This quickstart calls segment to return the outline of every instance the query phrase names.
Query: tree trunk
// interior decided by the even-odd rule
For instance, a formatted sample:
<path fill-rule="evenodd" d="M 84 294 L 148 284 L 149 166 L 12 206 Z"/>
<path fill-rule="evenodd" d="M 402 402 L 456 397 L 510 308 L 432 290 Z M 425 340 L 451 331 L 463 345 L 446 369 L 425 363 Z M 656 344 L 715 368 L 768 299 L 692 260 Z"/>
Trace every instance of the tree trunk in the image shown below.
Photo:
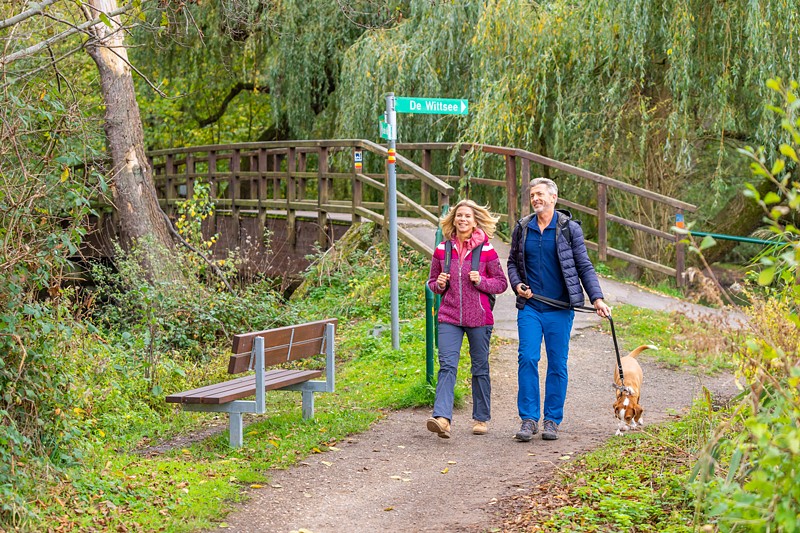
<path fill-rule="evenodd" d="M 728 202 L 717 217 L 717 222 L 709 232 L 737 236 L 745 236 L 766 225 L 763 220 L 765 214 L 762 208 L 751 198 L 746 197 L 740 192 Z M 702 250 L 707 263 L 712 264 L 720 260 L 735 247 L 740 243 L 736 241 L 717 240 L 715 246 Z M 776 188 L 769 180 L 763 180 L 756 188 L 762 197 Z M 703 240 L 696 236 L 698 244 Z"/>
<path fill-rule="evenodd" d="M 138 242 L 158 245 L 164 249 L 171 249 L 173 245 L 164 215 L 159 206 L 150 168 L 144 151 L 143 130 L 140 113 L 136 99 L 132 75 L 124 42 L 124 31 L 120 29 L 119 20 L 110 18 L 113 29 L 104 24 L 95 25 L 90 31 L 96 40 L 87 44 L 87 51 L 97 65 L 100 76 L 101 89 L 105 106 L 105 129 L 109 151 L 113 162 L 111 188 L 120 226 L 121 245 L 126 249 Z M 117 9 L 117 0 L 90 0 L 86 14 L 89 19 L 96 18 L 100 12 L 108 13 Z M 156 274 L 152 269 L 155 265 L 150 264 L 151 274 Z"/>

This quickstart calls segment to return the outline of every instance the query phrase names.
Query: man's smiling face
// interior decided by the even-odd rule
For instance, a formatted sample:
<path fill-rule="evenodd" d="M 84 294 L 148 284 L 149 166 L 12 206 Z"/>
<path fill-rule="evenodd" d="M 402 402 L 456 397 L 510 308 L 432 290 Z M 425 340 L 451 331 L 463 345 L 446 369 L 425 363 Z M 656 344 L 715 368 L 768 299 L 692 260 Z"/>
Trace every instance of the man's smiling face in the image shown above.
<path fill-rule="evenodd" d="M 554 210 L 557 199 L 557 195 L 550 192 L 547 186 L 543 184 L 538 184 L 530 190 L 530 197 L 532 208 L 537 215 L 542 213 L 551 212 Z"/>

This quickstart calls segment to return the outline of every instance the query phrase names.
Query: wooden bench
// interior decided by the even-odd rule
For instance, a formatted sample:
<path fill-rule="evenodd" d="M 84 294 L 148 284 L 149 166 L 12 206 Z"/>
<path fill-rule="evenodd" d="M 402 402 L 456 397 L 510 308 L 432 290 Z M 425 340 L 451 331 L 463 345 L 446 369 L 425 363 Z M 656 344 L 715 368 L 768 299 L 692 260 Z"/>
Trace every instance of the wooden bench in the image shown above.
<path fill-rule="evenodd" d="M 229 374 L 237 374 L 254 370 L 253 374 L 235 379 L 171 395 L 166 398 L 167 402 L 180 404 L 187 411 L 224 412 L 229 414 L 230 446 L 242 447 L 243 439 L 242 413 L 264 414 L 265 410 L 265 393 L 269 390 L 296 390 L 302 392 L 302 415 L 304 419 L 312 418 L 314 413 L 314 392 L 333 392 L 335 384 L 334 345 L 335 318 L 320 321 L 237 335 L 233 338 L 233 346 L 228 368 Z M 273 366 L 314 356 L 326 354 L 325 381 L 314 380 L 322 375 L 322 370 L 265 369 L 266 366 Z M 255 401 L 241 400 L 255 395 Z"/>

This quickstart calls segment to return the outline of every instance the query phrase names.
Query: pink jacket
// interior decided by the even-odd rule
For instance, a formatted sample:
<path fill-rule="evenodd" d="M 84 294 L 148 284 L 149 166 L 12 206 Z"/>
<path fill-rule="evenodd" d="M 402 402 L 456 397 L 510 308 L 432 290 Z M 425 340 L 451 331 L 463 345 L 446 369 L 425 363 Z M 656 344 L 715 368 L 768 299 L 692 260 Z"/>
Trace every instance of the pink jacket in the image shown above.
<path fill-rule="evenodd" d="M 488 294 L 500 294 L 507 289 L 507 279 L 501 267 L 497 253 L 487 239 L 481 250 L 479 269 L 481 280 L 477 285 L 472 283 L 469 278 L 472 249 L 468 240 L 463 251 L 464 255 L 460 254 L 454 237 L 450 269 L 450 282 L 449 289 L 441 290 L 435 282 L 444 268 L 445 252 L 445 245 L 444 241 L 437 246 L 432 259 L 428 285 L 435 294 L 443 294 L 438 316 L 438 321 L 466 327 L 480 327 L 494 324 L 494 318 L 489 303 Z M 472 237 L 479 237 L 475 234 L 480 230 L 476 230 Z"/>

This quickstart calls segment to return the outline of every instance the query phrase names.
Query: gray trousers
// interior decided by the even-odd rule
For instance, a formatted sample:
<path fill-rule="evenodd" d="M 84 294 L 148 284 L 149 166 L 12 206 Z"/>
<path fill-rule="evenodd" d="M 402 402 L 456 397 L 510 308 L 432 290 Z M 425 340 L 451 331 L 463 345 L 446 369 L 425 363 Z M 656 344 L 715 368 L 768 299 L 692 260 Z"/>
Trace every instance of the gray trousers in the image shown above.
<path fill-rule="evenodd" d="M 493 327 L 487 326 L 469 328 L 446 323 L 438 323 L 439 367 L 433 413 L 433 417 L 443 417 L 452 421 L 454 392 L 461 349 L 464 333 L 468 338 L 471 363 L 473 407 L 473 418 L 477 421 L 490 421 L 491 401 L 491 388 L 489 368 L 489 345 Z"/>

